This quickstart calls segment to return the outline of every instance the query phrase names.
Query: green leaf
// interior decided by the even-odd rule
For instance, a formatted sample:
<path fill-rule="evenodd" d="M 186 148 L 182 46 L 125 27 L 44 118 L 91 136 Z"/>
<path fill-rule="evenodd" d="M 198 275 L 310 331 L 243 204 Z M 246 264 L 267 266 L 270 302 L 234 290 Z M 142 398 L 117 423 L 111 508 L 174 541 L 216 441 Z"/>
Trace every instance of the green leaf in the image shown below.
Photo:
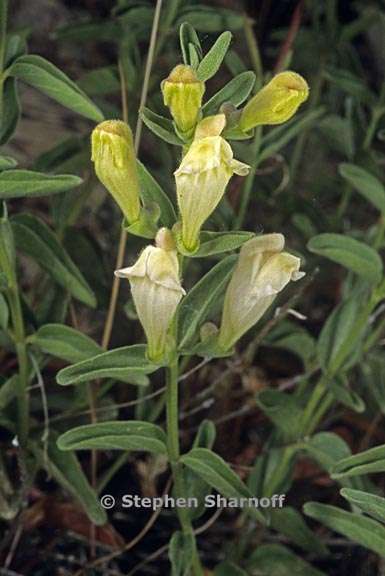
<path fill-rule="evenodd" d="M 246 568 L 248 572 L 260 576 L 287 576 L 290 574 L 297 576 L 325 576 L 325 574 L 312 566 L 283 545 L 277 544 L 267 544 L 258 546 L 246 563 Z"/>
<path fill-rule="evenodd" d="M 303 410 L 294 396 L 279 390 L 268 389 L 260 392 L 257 396 L 256 401 L 258 405 L 263 411 L 282 432 L 286 439 L 293 439 L 297 438 L 301 430 L 301 417 Z"/>
<path fill-rule="evenodd" d="M 216 74 L 220 67 L 228 49 L 232 38 L 231 32 L 227 31 L 221 34 L 209 51 L 204 57 L 198 66 L 197 73 L 198 79 L 204 82 Z"/>
<path fill-rule="evenodd" d="M 381 279 L 383 266 L 381 259 L 377 252 L 369 246 L 351 237 L 342 234 L 324 233 L 314 237 L 309 241 L 307 246 L 310 251 L 325 257 L 337 263 L 342 265 L 372 283 L 376 283 Z"/>
<path fill-rule="evenodd" d="M 183 57 L 183 60 L 186 65 L 192 65 L 196 62 L 191 61 L 193 60 L 199 62 L 202 56 L 202 50 L 200 42 L 198 36 L 195 31 L 191 24 L 187 22 L 183 22 L 180 26 L 179 33 L 180 45 Z"/>
<path fill-rule="evenodd" d="M 322 542 L 317 535 L 312 532 L 305 522 L 301 514 L 295 509 L 295 508 L 289 506 L 282 508 L 271 509 L 271 527 L 287 537 L 295 544 L 305 550 L 318 555 L 325 555 L 329 552 L 327 548 Z"/>
<path fill-rule="evenodd" d="M 25 170 L 8 170 L 0 174 L 0 199 L 42 196 L 60 193 L 69 190 L 78 186 L 82 183 L 82 179 L 77 176 L 67 175 L 51 175 Z"/>
<path fill-rule="evenodd" d="M 205 448 L 194 448 L 179 459 L 186 467 L 190 469 L 225 497 L 230 498 L 234 498 L 238 501 L 243 498 L 246 499 L 253 498 L 252 494 L 238 476 L 221 457 L 210 450 Z M 245 501 L 245 510 L 259 522 L 266 524 L 266 520 L 262 513 L 255 507 L 251 505 L 249 507 Z"/>
<path fill-rule="evenodd" d="M 193 343 L 200 327 L 207 318 L 210 312 L 215 306 L 222 295 L 228 282 L 237 257 L 232 255 L 225 258 L 211 269 L 189 292 L 185 298 L 181 301 L 178 314 L 178 324 L 179 344 L 180 348 L 185 348 Z"/>
<path fill-rule="evenodd" d="M 160 224 L 169 228 L 173 226 L 177 218 L 172 202 L 145 166 L 138 160 L 137 162 L 138 174 L 140 184 L 141 196 L 145 204 L 149 204 L 154 201 L 159 206 L 161 214 L 160 217 Z"/>
<path fill-rule="evenodd" d="M 21 214 L 14 217 L 11 222 L 17 248 L 21 251 L 35 260 L 56 282 L 67 290 L 75 298 L 92 307 L 96 306 L 95 296 L 78 269 L 60 244 L 56 236 L 48 227 L 44 222 L 29 214 Z"/>
<path fill-rule="evenodd" d="M 79 114 L 97 122 L 103 121 L 104 117 L 102 113 L 99 109 L 87 96 L 81 89 L 53 64 L 41 57 L 36 55 L 23 55 L 16 60 L 8 70 L 8 74 L 23 81 L 32 86 L 63 105 Z"/>
<path fill-rule="evenodd" d="M 219 232 L 203 231 L 200 235 L 200 245 L 198 251 L 190 255 L 190 257 L 198 258 L 210 256 L 238 249 L 243 243 L 252 238 L 254 234 L 250 232 L 239 231 L 231 232 Z"/>
<path fill-rule="evenodd" d="M 361 167 L 353 164 L 343 163 L 339 165 L 339 172 L 342 177 L 353 186 L 354 189 L 358 192 L 368 201 L 374 206 L 383 214 L 385 214 L 385 188 L 381 182 L 377 178 Z"/>
<path fill-rule="evenodd" d="M 44 352 L 72 363 L 79 362 L 95 356 L 103 352 L 102 348 L 93 340 L 86 335 L 68 326 L 61 324 L 47 324 L 40 327 L 36 333 L 28 339 L 29 341 L 37 346 Z"/>
<path fill-rule="evenodd" d="M 63 452 L 57 448 L 55 439 L 53 437 L 48 445 L 48 450 L 47 459 L 43 450 L 35 443 L 31 443 L 31 448 L 42 466 L 46 469 L 49 474 L 53 476 L 60 485 L 80 502 L 91 521 L 97 525 L 104 525 L 107 521 L 107 516 L 105 511 L 102 507 L 96 494 L 89 484 L 87 479 L 83 472 L 75 454 L 72 452 Z"/>
<path fill-rule="evenodd" d="M 160 427 L 148 422 L 134 421 L 113 421 L 81 426 L 71 429 L 60 436 L 57 443 L 58 447 L 62 450 L 75 450 L 92 449 L 146 451 L 159 454 L 167 454 L 167 439 L 165 433 Z"/>
<path fill-rule="evenodd" d="M 349 447 L 345 441 L 341 437 L 334 433 L 330 432 L 321 432 L 311 437 L 309 440 L 305 441 L 301 447 L 304 450 L 313 458 L 329 473 L 334 467 L 336 463 L 342 459 L 350 456 L 351 452 Z"/>
<path fill-rule="evenodd" d="M 18 164 L 17 160 L 9 156 L 2 156 L 1 154 L 0 159 L 0 171 L 7 170 L 14 168 Z"/>
<path fill-rule="evenodd" d="M 203 420 L 200 424 L 196 435 L 193 444 L 193 448 L 202 447 L 210 449 L 213 447 L 215 441 L 216 435 L 216 430 L 215 425 L 212 421 L 208 420 Z"/>
<path fill-rule="evenodd" d="M 384 557 L 385 555 L 385 527 L 376 521 L 358 514 L 345 511 L 333 506 L 322 504 L 315 502 L 310 502 L 304 505 L 304 510 L 305 514 L 312 518 L 317 520 L 332 530 L 337 532 Z"/>
<path fill-rule="evenodd" d="M 374 494 L 359 490 L 348 488 L 342 488 L 339 493 L 352 504 L 360 508 L 364 512 L 384 523 L 385 521 L 385 498 Z"/>
<path fill-rule="evenodd" d="M 211 493 L 211 488 L 205 480 L 195 474 L 192 470 L 186 469 L 184 472 L 186 488 L 186 492 L 189 496 L 197 498 L 198 503 L 198 507 L 194 507 L 188 508 L 188 513 L 191 519 L 196 519 L 203 515 L 206 511 L 204 504 L 206 496 Z M 193 448 L 205 448 L 211 450 L 214 444 L 216 435 L 216 431 L 214 423 L 208 420 L 203 420 L 199 427 L 193 443 Z"/>
<path fill-rule="evenodd" d="M 254 85 L 256 77 L 254 72 L 250 71 L 244 71 L 231 80 L 220 90 L 205 103 L 202 109 L 205 116 L 214 114 L 218 112 L 222 104 L 229 102 L 230 103 L 237 107 L 245 101 L 251 92 Z"/>
<path fill-rule="evenodd" d="M 184 145 L 184 142 L 176 135 L 172 121 L 159 115 L 145 107 L 141 109 L 140 114 L 144 124 L 157 136 L 168 143 L 173 145 L 182 146 Z"/>
<path fill-rule="evenodd" d="M 385 444 L 384 444 L 343 459 L 336 464 L 332 470 L 332 478 L 337 479 L 372 473 L 383 472 L 385 471 Z"/>
<path fill-rule="evenodd" d="M 193 534 L 184 534 L 179 531 L 172 535 L 169 545 L 169 557 L 172 569 L 171 576 L 188 576 L 190 573 L 190 567 L 192 563 L 195 543 Z"/>
<path fill-rule="evenodd" d="M 148 380 L 145 376 L 157 370 L 162 366 L 153 363 L 148 360 L 146 356 L 146 345 L 134 345 L 119 348 L 105 352 L 94 357 L 65 368 L 60 371 L 57 375 L 57 382 L 62 385 L 77 384 L 103 378 L 113 378 L 121 381 L 139 385 L 148 385 Z"/>
<path fill-rule="evenodd" d="M 324 372 L 333 371 L 334 364 L 339 355 L 340 349 L 350 342 L 350 334 L 360 308 L 360 303 L 356 298 L 352 297 L 338 305 L 329 316 L 322 328 L 317 344 L 317 351 L 320 364 Z M 348 356 L 349 366 L 356 357 L 353 356 Z M 352 344 L 353 348 L 357 348 L 357 342 L 353 340 Z"/>
<path fill-rule="evenodd" d="M 7 303 L 3 295 L 0 292 L 0 328 L 6 331 L 8 326 L 9 316 L 9 312 Z"/>
<path fill-rule="evenodd" d="M 15 79 L 11 78 L 7 78 L 4 83 L 3 90 L 2 113 L 0 120 L 0 145 L 5 144 L 10 138 L 16 129 L 20 114 L 20 104 L 17 92 Z"/>

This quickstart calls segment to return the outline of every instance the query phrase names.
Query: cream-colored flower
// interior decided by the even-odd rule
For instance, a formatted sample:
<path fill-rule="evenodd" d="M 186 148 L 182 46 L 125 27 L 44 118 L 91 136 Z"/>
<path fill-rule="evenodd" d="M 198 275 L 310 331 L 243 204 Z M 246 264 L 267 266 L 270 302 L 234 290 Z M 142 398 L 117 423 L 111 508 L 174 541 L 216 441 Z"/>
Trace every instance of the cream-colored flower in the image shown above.
<path fill-rule="evenodd" d="M 185 293 L 179 278 L 179 266 L 176 250 L 152 245 L 146 247 L 140 255 L 137 261 L 133 266 L 115 271 L 115 275 L 121 278 L 127 278 L 130 283 L 132 295 L 138 316 L 145 332 L 148 344 L 148 357 L 154 361 L 160 360 L 165 352 L 167 334 L 179 303 Z M 167 237 L 166 247 L 171 247 Z M 165 237 L 161 237 L 162 245 Z"/>
<path fill-rule="evenodd" d="M 99 179 L 113 197 L 121 209 L 125 217 L 130 224 L 138 220 L 140 213 L 140 191 L 132 133 L 130 128 L 125 122 L 118 120 L 109 120 L 97 125 L 92 134 L 92 159 L 95 165 L 95 171 Z"/>
<path fill-rule="evenodd" d="M 291 280 L 297 280 L 305 274 L 299 271 L 300 265 L 300 259 L 284 251 L 284 236 L 280 234 L 269 234 L 253 238 L 242 246 L 237 264 L 226 292 L 218 342 L 223 349 L 227 350 L 262 317 L 277 295 Z"/>
<path fill-rule="evenodd" d="M 291 118 L 295 113 L 300 105 L 308 98 L 309 88 L 307 83 L 301 75 L 291 71 L 287 71 L 278 74 L 251 99 L 242 111 L 239 126 L 243 131 L 247 131 L 259 125 L 271 125 L 283 123 Z"/>
<path fill-rule="evenodd" d="M 202 99 L 205 89 L 204 83 L 199 81 L 193 68 L 187 65 L 179 64 L 171 72 L 168 78 L 162 82 L 161 87 L 163 95 L 164 103 L 168 107 L 176 125 L 181 133 L 188 139 L 192 136 L 199 117 Z"/>
<path fill-rule="evenodd" d="M 221 114 L 216 116 L 204 119 L 198 126 L 194 140 L 175 173 L 178 204 L 182 222 L 182 241 L 187 251 L 194 251 L 199 244 L 199 233 L 203 224 L 215 209 L 223 196 L 227 185 L 233 173 L 244 176 L 249 172 L 249 166 L 234 159 L 231 147 L 220 135 L 225 125 L 225 116 Z"/>

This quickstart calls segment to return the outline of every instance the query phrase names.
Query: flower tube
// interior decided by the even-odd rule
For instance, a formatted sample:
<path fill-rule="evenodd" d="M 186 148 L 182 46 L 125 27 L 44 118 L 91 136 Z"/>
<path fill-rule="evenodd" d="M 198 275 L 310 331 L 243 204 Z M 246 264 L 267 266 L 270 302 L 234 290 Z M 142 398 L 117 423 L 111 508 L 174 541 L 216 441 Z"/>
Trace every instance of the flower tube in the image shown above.
<path fill-rule="evenodd" d="M 256 324 L 273 302 L 279 292 L 292 280 L 298 280 L 305 274 L 299 271 L 300 265 L 300 259 L 284 251 L 284 236 L 280 234 L 269 234 L 256 237 L 248 241 L 242 246 L 237 264 L 232 276 L 226 292 L 218 341 L 219 346 L 225 350 L 231 348 L 236 341 L 255 324 Z"/>

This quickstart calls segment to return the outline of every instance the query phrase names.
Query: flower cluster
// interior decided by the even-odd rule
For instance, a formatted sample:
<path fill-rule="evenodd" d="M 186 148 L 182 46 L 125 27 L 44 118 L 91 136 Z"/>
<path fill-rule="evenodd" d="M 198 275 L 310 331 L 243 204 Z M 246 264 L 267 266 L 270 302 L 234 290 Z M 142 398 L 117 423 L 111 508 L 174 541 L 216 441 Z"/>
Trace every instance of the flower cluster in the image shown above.
<path fill-rule="evenodd" d="M 129 279 L 133 300 L 148 342 L 148 357 L 156 363 L 177 345 L 172 334 L 177 308 L 185 293 L 182 285 L 178 251 L 185 255 L 193 255 L 199 250 L 201 229 L 220 202 L 233 175 L 247 176 L 250 166 L 235 159 L 230 145 L 223 135 L 226 129 L 226 115 L 221 113 L 203 118 L 201 108 L 205 85 L 198 78 L 194 69 L 186 65 L 177 65 L 162 83 L 163 103 L 169 107 L 176 133 L 185 141 L 184 152 L 179 167 L 174 171 L 179 218 L 172 231 L 161 227 L 156 236 L 154 245 L 145 246 L 134 266 L 115 271 L 116 276 Z M 299 258 L 283 251 L 285 238 L 280 234 L 269 234 L 254 237 L 242 246 L 239 257 L 226 291 L 220 328 L 216 333 L 217 350 L 229 351 L 242 335 L 258 322 L 282 289 L 291 281 L 302 277 Z M 118 203 L 129 225 L 139 221 L 143 207 L 131 131 L 126 123 L 119 121 L 106 121 L 95 128 L 92 137 L 92 155 L 97 176 Z M 252 98 L 238 114 L 238 129 L 246 134 L 256 126 L 264 124 L 277 124 L 288 120 L 308 96 L 308 86 L 301 76 L 293 72 L 284 72 L 277 75 Z"/>

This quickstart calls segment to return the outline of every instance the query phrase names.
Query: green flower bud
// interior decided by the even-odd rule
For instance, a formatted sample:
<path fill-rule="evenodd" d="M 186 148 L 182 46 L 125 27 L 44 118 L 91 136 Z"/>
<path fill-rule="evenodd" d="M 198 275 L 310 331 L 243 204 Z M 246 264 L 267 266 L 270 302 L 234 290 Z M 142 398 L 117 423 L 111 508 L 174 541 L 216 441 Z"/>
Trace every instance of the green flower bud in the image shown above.
<path fill-rule="evenodd" d="M 273 302 L 279 292 L 287 285 L 290 280 L 298 280 L 305 274 L 299 271 L 300 265 L 300 259 L 284 251 L 284 238 L 282 234 L 269 234 L 256 237 L 248 241 L 242 246 L 237 264 L 232 276 L 226 292 L 218 343 L 222 349 L 227 350 L 260 319 Z"/>
<path fill-rule="evenodd" d="M 204 83 L 199 81 L 194 70 L 189 66 L 180 64 L 176 66 L 172 71 L 167 79 L 162 82 L 161 87 L 163 95 L 164 104 L 169 107 L 170 112 L 179 131 L 188 139 L 192 136 L 199 117 L 202 99 L 205 89 Z"/>
<path fill-rule="evenodd" d="M 225 116 L 221 114 L 211 117 L 205 118 L 197 127 L 194 140 L 175 173 L 178 205 L 181 217 L 181 240 L 187 251 L 195 251 L 199 245 L 199 235 L 201 227 L 217 206 L 224 194 L 227 184 L 234 173 L 244 176 L 249 172 L 249 166 L 234 159 L 231 147 L 220 135 L 225 125 Z"/>
<path fill-rule="evenodd" d="M 138 316 L 145 332 L 148 344 L 148 357 L 154 361 L 158 361 L 165 355 L 168 331 L 174 317 L 177 307 L 185 292 L 181 285 L 179 277 L 179 266 L 176 250 L 168 250 L 159 246 L 147 246 L 140 255 L 136 263 L 130 267 L 115 271 L 115 276 L 129 279 L 132 295 Z M 157 240 L 161 245 L 171 246 L 171 240 L 163 230 Z"/>
<path fill-rule="evenodd" d="M 302 76 L 294 72 L 287 71 L 274 76 L 270 82 L 265 86 L 250 100 L 242 111 L 239 126 L 242 130 L 246 132 L 259 125 L 271 125 L 283 123 L 291 118 L 295 113 L 300 105 L 308 98 L 309 90 L 308 85 Z"/>
<path fill-rule="evenodd" d="M 116 201 L 123 213 L 126 219 L 130 224 L 138 220 L 140 213 L 140 190 L 136 165 L 136 160 L 131 129 L 125 122 L 117 120 L 109 120 L 103 122 L 96 127 L 92 134 L 92 160 L 95 165 L 95 171 L 99 179 Z"/>

